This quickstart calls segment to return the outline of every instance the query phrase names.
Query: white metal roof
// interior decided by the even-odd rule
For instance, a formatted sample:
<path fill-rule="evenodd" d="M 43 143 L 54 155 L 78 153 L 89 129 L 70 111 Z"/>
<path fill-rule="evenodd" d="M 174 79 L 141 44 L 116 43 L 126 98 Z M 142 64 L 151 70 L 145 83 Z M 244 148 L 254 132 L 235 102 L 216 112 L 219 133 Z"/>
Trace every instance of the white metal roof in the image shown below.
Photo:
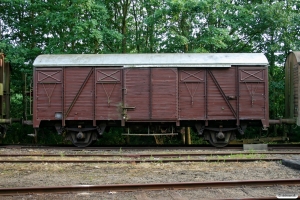
<path fill-rule="evenodd" d="M 110 66 L 133 67 L 230 67 L 233 65 L 268 65 L 268 61 L 263 53 L 157 53 L 155 54 L 61 54 L 41 55 L 36 58 L 33 64 L 36 67 L 58 67 L 81 66 Z"/>

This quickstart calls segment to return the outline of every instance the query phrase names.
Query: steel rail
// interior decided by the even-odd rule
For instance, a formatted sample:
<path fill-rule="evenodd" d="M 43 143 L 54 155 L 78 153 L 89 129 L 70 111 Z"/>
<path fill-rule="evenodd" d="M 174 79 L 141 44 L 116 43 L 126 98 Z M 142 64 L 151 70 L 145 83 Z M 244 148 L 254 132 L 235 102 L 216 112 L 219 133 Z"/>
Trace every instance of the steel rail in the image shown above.
<path fill-rule="evenodd" d="M 155 159 L 141 160 L 134 159 L 126 160 L 48 160 L 44 159 L 40 160 L 0 160 L 0 163 L 155 163 L 159 162 L 160 163 L 181 162 L 245 162 L 264 161 L 269 162 L 282 161 L 282 159 L 280 158 L 244 158 L 213 158 L 193 159 L 157 159 L 153 158 Z"/>
<path fill-rule="evenodd" d="M 85 150 L 94 151 L 103 150 L 101 151 L 122 150 L 122 151 L 129 150 L 221 150 L 219 149 L 226 150 L 243 150 L 243 147 L 240 146 L 228 147 L 219 148 L 210 146 L 197 146 L 199 147 L 193 146 L 188 146 L 190 147 L 184 146 L 173 146 L 169 147 L 167 146 L 163 147 L 163 146 L 133 147 L 129 147 L 125 146 L 125 147 L 121 146 L 117 147 L 105 147 L 101 146 L 97 147 L 96 146 L 84 147 L 64 146 L 34 146 L 14 145 L 0 145 L 0 148 L 15 149 L 46 149 L 63 150 L 67 150 L 80 151 Z"/>
<path fill-rule="evenodd" d="M 281 155 L 295 155 L 300 154 L 300 150 L 299 152 L 249 152 L 222 152 L 214 153 L 216 152 L 208 153 L 178 153 L 172 154 L 174 153 L 165 154 L 167 153 L 149 154 L 62 154 L 64 155 L 58 154 L 40 154 L 42 153 L 36 154 L 0 154 L 0 157 L 34 157 L 32 156 L 41 157 L 131 157 L 135 158 L 154 157 L 182 157 L 209 156 L 221 156 L 242 155 L 260 155 L 258 154 L 265 155 L 272 155 L 276 154 Z"/>
<path fill-rule="evenodd" d="M 181 146 L 173 147 L 175 146 L 170 147 L 166 146 L 165 147 L 161 146 L 149 147 L 82 147 L 84 148 L 65 146 L 35 146 L 13 145 L 0 145 L 0 148 L 13 149 L 47 149 L 62 150 L 83 151 L 81 150 L 96 151 L 109 151 L 120 150 L 124 151 L 133 150 L 213 150 L 221 150 L 223 151 L 228 150 L 239 151 L 243 151 L 243 147 L 241 146 L 229 146 L 221 148 L 206 146 L 184 146 L 186 147 Z M 296 145 L 292 145 L 292 146 L 285 145 L 279 146 L 269 145 L 268 148 L 269 151 L 294 150 L 300 150 L 300 144 Z"/>
<path fill-rule="evenodd" d="M 271 199 L 276 200 L 274 199 L 278 200 L 279 198 L 275 196 L 271 197 L 259 197 L 243 198 L 233 198 L 217 199 L 218 200 L 267 200 Z M 299 193 L 297 198 L 289 198 L 292 199 L 300 199 L 300 195 Z M 281 199 L 285 199 L 287 198 L 283 198 Z"/>
<path fill-rule="evenodd" d="M 88 192 L 118 191 L 125 191 L 148 190 L 158 190 L 175 189 L 179 190 L 184 189 L 207 188 L 224 187 L 230 187 L 253 186 L 262 186 L 285 185 L 300 185 L 300 179 L 276 179 L 272 180 L 262 180 L 226 181 L 204 182 L 190 182 L 168 183 L 163 183 L 141 184 L 128 184 L 106 185 L 82 185 L 64 186 L 42 187 L 27 187 L 5 188 L 0 188 L 0 195 L 14 195 L 46 193 L 53 193 Z"/>

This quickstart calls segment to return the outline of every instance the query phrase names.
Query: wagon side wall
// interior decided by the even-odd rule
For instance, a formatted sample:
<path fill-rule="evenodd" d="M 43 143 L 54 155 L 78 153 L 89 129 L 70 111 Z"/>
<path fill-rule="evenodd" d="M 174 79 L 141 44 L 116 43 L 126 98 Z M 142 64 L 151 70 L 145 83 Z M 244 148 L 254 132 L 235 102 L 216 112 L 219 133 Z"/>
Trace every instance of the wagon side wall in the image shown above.
<path fill-rule="evenodd" d="M 34 75 L 34 127 L 39 127 L 41 120 L 61 123 L 64 127 L 68 121 L 92 121 L 94 127 L 98 122 L 119 121 L 123 120 L 124 108 L 130 108 L 126 110 L 126 122 L 177 122 L 189 121 L 193 123 L 199 121 L 234 120 L 238 126 L 241 120 L 252 120 L 261 121 L 264 126 L 268 126 L 268 73 L 266 67 L 258 66 L 233 66 L 226 68 L 197 68 L 193 67 L 179 68 L 132 68 L 110 67 L 63 67 L 35 68 Z M 61 113 L 61 118 L 57 117 L 57 113 Z"/>

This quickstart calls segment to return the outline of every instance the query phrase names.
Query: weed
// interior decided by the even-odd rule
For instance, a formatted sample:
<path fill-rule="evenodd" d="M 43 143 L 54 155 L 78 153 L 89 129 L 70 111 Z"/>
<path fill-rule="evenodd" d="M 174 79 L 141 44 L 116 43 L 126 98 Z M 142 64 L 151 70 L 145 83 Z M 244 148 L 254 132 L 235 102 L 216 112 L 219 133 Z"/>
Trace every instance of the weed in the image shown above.
<path fill-rule="evenodd" d="M 260 156 L 262 159 L 266 158 L 266 155 L 265 154 L 261 154 Z"/>
<path fill-rule="evenodd" d="M 60 156 L 63 157 L 65 156 L 64 152 L 60 152 Z"/>

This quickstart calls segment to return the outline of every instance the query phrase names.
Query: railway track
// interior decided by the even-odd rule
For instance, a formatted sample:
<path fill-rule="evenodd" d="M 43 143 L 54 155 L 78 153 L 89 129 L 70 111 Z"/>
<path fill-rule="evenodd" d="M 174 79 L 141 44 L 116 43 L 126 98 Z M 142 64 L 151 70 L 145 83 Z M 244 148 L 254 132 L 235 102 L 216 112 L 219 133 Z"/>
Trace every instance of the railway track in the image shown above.
<path fill-rule="evenodd" d="M 3 163 L 72 163 L 145 163 L 158 162 L 162 163 L 175 162 L 242 162 L 265 161 L 280 161 L 286 157 L 283 156 L 292 155 L 299 155 L 300 151 L 280 151 L 272 152 L 268 151 L 252 152 L 207 152 L 193 153 L 195 152 L 187 153 L 158 153 L 132 154 L 120 153 L 114 154 L 100 153 L 102 154 L 87 153 L 86 151 L 74 153 L 67 151 L 58 154 L 52 153 L 18 153 L 18 152 L 11 154 L 0 154 L 0 161 Z M 282 157 L 278 159 L 278 155 L 282 155 Z M 269 158 L 273 155 L 277 155 L 275 157 Z M 267 154 L 270 157 L 266 158 Z"/>
<path fill-rule="evenodd" d="M 257 154 L 264 155 L 299 155 L 300 151 L 296 151 L 292 152 L 288 151 L 280 151 L 278 152 L 220 152 L 204 153 L 206 152 L 200 153 L 164 153 L 142 154 L 62 154 L 44 154 L 40 153 L 26 154 L 0 154 L 0 158 L 3 157 L 56 157 L 113 157 L 132 158 L 136 158 L 157 157 L 188 157 L 209 156 L 224 156 L 245 155 L 253 155 Z"/>
<path fill-rule="evenodd" d="M 0 188 L 0 196 L 17 195 L 54 193 L 67 193 L 90 192 L 94 192 L 117 191 L 129 191 L 152 190 L 180 190 L 187 189 L 210 188 L 222 188 L 231 187 L 260 186 L 271 186 L 286 185 L 295 186 L 300 185 L 300 179 L 277 179 L 273 180 L 254 180 L 232 181 L 226 181 L 204 182 L 188 182 L 166 183 L 137 184 L 127 184 L 105 185 L 80 185 L 64 186 L 42 187 L 27 187 L 5 188 Z"/>
<path fill-rule="evenodd" d="M 44 149 L 63 150 L 80 151 L 84 150 L 91 151 L 112 151 L 116 150 L 116 151 L 120 150 L 124 151 L 135 150 L 211 150 L 226 151 L 230 150 L 235 151 L 242 151 L 243 149 L 243 145 L 231 145 L 221 148 L 214 147 L 205 145 L 193 146 L 149 146 L 145 147 L 133 146 L 108 146 L 104 147 L 98 146 L 94 146 L 81 148 L 72 146 L 65 146 L 57 145 L 51 146 L 29 145 L 1 145 L 0 148 L 5 149 Z M 268 145 L 268 151 L 294 150 L 300 150 L 300 144 L 280 144 L 276 145 Z"/>
<path fill-rule="evenodd" d="M 278 161 L 282 161 L 282 159 L 278 158 L 232 158 L 234 159 L 227 158 L 229 159 L 221 158 L 211 158 L 213 159 L 207 158 L 208 159 L 204 158 L 205 159 L 180 159 L 182 160 L 176 159 L 159 159 L 139 160 L 136 159 L 132 160 L 48 160 L 44 159 L 40 160 L 0 160 L 1 163 L 152 163 L 156 162 L 160 163 L 181 162 L 247 162 L 262 161 L 271 162 Z"/>
<path fill-rule="evenodd" d="M 69 163 L 147 163 L 158 162 L 162 163 L 177 162 L 236 162 L 271 161 L 280 161 L 284 158 L 265 158 L 266 155 L 299 155 L 300 153 L 299 151 L 295 152 L 285 152 L 258 152 L 254 153 L 244 152 L 224 152 L 202 153 L 171 153 L 137 154 L 70 154 L 45 154 L 41 153 L 27 154 L 0 154 L 0 161 L 3 163 Z"/>

